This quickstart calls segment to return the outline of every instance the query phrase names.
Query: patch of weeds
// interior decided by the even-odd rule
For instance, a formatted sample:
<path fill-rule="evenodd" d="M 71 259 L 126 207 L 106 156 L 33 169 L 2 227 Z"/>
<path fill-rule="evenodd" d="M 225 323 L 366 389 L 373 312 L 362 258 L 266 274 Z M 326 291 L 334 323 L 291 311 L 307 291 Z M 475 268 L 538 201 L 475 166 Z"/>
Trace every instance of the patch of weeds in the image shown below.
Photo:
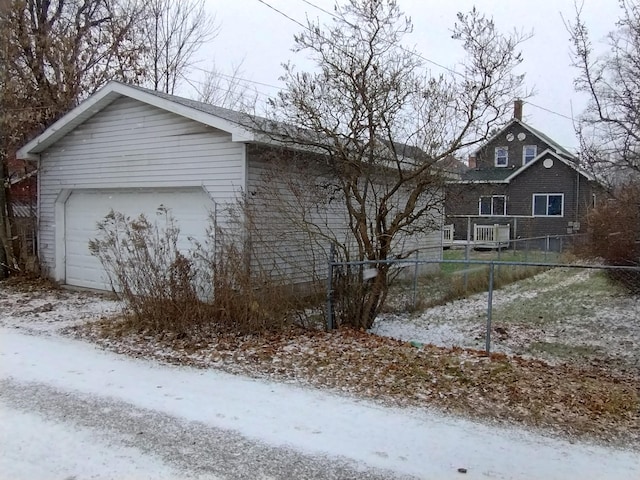
<path fill-rule="evenodd" d="M 540 326 L 551 323 L 555 323 L 571 317 L 586 317 L 593 316 L 602 299 L 611 298 L 613 290 L 602 275 L 591 275 L 578 277 L 580 270 L 559 269 L 540 276 L 535 281 L 543 279 L 547 287 L 556 284 L 554 288 L 537 289 L 526 280 L 519 284 L 519 290 L 525 292 L 533 290 L 538 292 L 534 296 L 513 301 L 494 309 L 494 317 L 497 321 L 525 325 Z"/>
<path fill-rule="evenodd" d="M 533 353 L 546 353 L 558 358 L 563 359 L 594 356 L 600 355 L 604 353 L 601 347 L 585 345 L 570 345 L 558 342 L 552 342 L 538 341 L 530 344 L 528 350 Z"/>
<path fill-rule="evenodd" d="M 466 276 L 459 271 L 454 275 L 449 276 L 444 283 L 446 289 L 441 296 L 428 302 L 426 306 L 430 307 L 445 304 L 452 301 L 468 297 L 473 294 L 488 291 L 489 285 L 489 266 L 481 266 L 483 267 L 473 268 Z M 498 290 L 508 285 L 519 281 L 523 279 L 540 273 L 541 269 L 536 267 L 530 268 L 512 268 L 500 266 L 494 270 L 494 289 Z"/>
<path fill-rule="evenodd" d="M 538 297 L 534 299 L 524 299 L 520 301 L 512 302 L 500 307 L 494 307 L 493 312 L 493 321 L 508 324 L 515 324 L 539 327 L 556 321 L 559 315 L 558 306 L 551 298 Z"/>

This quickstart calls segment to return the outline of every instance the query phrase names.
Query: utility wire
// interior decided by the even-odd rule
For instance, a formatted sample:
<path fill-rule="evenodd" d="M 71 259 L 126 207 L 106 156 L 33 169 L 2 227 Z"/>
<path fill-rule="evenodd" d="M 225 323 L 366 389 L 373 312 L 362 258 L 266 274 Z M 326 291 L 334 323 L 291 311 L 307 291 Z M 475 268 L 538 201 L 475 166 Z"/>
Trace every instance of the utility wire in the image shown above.
<path fill-rule="evenodd" d="M 462 76 L 462 74 L 450 68 L 440 64 L 412 50 L 407 49 L 400 45 L 399 48 L 404 51 L 420 58 L 427 62 L 437 66 L 457 75 Z M 525 100 L 525 102 L 531 106 L 574 122 L 574 118 L 561 113 Z M 336 14 L 316 4 L 309 0 L 299 0 L 304 3 L 336 19 L 341 19 Z"/>
<path fill-rule="evenodd" d="M 193 65 L 188 68 L 200 71 L 206 73 L 213 73 L 218 76 L 231 80 L 238 80 L 244 82 L 250 83 L 275 89 L 279 90 L 283 90 L 283 87 L 267 83 L 257 81 L 236 76 L 210 70 L 203 67 Z"/>
<path fill-rule="evenodd" d="M 463 77 L 465 76 L 463 74 L 453 69 L 428 58 L 413 50 L 411 50 L 399 44 L 399 49 L 405 52 L 415 56 L 421 59 L 426 62 L 448 71 L 453 74 Z M 319 6 L 308 0 L 301 0 L 302 2 L 327 14 L 336 19 L 344 20 L 339 17 L 333 13 Z M 352 28 L 357 28 L 357 26 L 347 22 Z M 263 0 L 257 0 L 262 3 L 266 3 Z M 308 29 L 308 27 L 303 25 L 304 29 Z M 301 23 L 295 22 L 299 24 Z"/>
<path fill-rule="evenodd" d="M 571 117 L 566 115 L 547 108 L 533 103 L 529 101 L 525 100 L 524 101 L 525 103 L 532 106 L 533 107 L 547 112 L 558 116 L 571 121 L 573 122 L 575 120 Z"/>
<path fill-rule="evenodd" d="M 270 9 L 274 11 L 305 29 L 309 30 L 308 26 L 307 26 L 290 16 L 276 8 L 271 5 L 265 1 L 263 0 L 256 0 L 261 3 Z"/>

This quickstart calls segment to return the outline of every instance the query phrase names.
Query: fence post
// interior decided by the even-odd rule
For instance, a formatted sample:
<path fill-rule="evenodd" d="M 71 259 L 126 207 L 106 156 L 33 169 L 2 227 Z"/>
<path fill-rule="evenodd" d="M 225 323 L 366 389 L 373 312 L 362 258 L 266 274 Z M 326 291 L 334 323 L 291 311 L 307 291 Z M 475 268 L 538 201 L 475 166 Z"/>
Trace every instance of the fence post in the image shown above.
<path fill-rule="evenodd" d="M 467 239 L 465 247 L 465 260 L 469 262 L 471 239 L 471 218 L 470 215 L 467 219 Z M 464 287 L 465 293 L 468 289 L 468 277 L 469 263 L 465 263 L 464 268 Z M 474 233 L 474 241 L 475 239 L 475 231 Z"/>
<path fill-rule="evenodd" d="M 333 288 L 332 284 L 333 278 L 333 271 L 335 255 L 335 245 L 332 243 L 330 247 L 328 262 L 326 286 L 326 330 L 329 331 L 335 328 L 333 299 Z"/>
<path fill-rule="evenodd" d="M 415 260 L 414 276 L 413 281 L 413 306 L 414 310 L 416 308 L 417 300 L 417 289 L 418 271 L 419 255 L 419 251 L 416 251 Z"/>
<path fill-rule="evenodd" d="M 545 244 L 545 254 L 544 256 L 546 262 L 547 258 L 550 248 L 550 239 L 549 235 L 546 235 Z"/>
<path fill-rule="evenodd" d="M 493 289 L 494 285 L 494 262 L 490 262 L 489 275 L 488 299 L 487 314 L 486 336 L 485 349 L 486 353 L 490 353 L 491 339 L 492 312 Z"/>

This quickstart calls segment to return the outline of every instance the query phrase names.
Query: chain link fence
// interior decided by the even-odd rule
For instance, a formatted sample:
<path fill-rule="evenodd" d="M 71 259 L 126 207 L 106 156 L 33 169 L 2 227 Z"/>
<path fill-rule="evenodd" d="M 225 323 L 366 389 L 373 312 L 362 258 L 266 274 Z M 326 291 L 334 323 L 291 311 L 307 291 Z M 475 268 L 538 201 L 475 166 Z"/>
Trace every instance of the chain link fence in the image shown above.
<path fill-rule="evenodd" d="M 387 261 L 396 274 L 383 311 L 374 322 L 372 332 L 417 344 L 426 344 L 477 349 L 492 353 L 519 355 L 554 362 L 585 362 L 616 369 L 640 371 L 640 266 L 615 266 L 564 262 L 550 252 L 529 250 L 529 255 L 534 261 L 509 260 L 507 252 L 484 252 L 485 258 L 466 258 L 435 260 L 408 259 Z M 329 328 L 335 327 L 334 309 L 343 301 L 333 282 L 345 268 L 371 273 L 381 262 L 343 262 L 331 261 L 327 281 L 327 319 Z M 423 272 L 412 277 L 406 272 Z"/>

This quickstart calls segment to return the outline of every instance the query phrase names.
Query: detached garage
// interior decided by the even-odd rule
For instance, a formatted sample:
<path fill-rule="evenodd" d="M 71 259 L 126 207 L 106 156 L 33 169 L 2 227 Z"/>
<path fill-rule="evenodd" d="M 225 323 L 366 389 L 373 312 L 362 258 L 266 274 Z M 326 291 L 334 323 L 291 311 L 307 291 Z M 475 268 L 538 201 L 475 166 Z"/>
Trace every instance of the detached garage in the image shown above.
<path fill-rule="evenodd" d="M 187 248 L 188 236 L 202 240 L 206 234 L 209 217 L 233 202 L 246 187 L 246 142 L 253 140 L 253 134 L 239 123 L 240 117 L 238 113 L 140 88 L 113 82 L 89 98 L 21 149 L 18 156 L 36 161 L 39 169 L 39 253 L 41 265 L 56 280 L 69 285 L 110 290 L 108 279 L 99 261 L 89 253 L 88 242 L 96 236 L 96 224 L 112 209 L 135 218 L 142 213 L 152 220 L 160 206 L 168 208 L 179 225 L 183 244 Z"/>
<path fill-rule="evenodd" d="M 189 246 L 191 237 L 203 243 L 213 216 L 218 229 L 238 228 L 226 212 L 246 193 L 252 204 L 259 207 L 256 225 L 250 235 L 234 237 L 253 247 L 249 255 L 251 269 L 259 261 L 272 276 L 277 275 L 292 283 L 316 280 L 324 274 L 329 243 L 323 233 L 331 231 L 339 243 L 348 243 L 349 227 L 344 204 L 314 201 L 291 214 L 321 219 L 315 226 L 321 240 L 312 238 L 308 230 L 300 229 L 298 218 L 279 216 L 276 198 L 259 192 L 266 173 L 274 171 L 272 160 L 293 161 L 281 145 L 275 145 L 255 131 L 257 119 L 241 113 L 138 87 L 112 82 L 83 102 L 18 151 L 18 157 L 38 162 L 38 183 L 39 257 L 42 268 L 59 283 L 99 289 L 111 288 L 102 264 L 89 253 L 88 243 L 97 236 L 96 225 L 111 209 L 134 218 L 143 213 L 151 220 L 160 206 L 170 211 L 181 231 L 180 248 Z M 423 258 L 441 258 L 441 233 L 436 231 L 399 239 L 400 249 L 410 245 L 424 252 Z M 302 177 L 312 185 L 320 175 L 313 163 L 301 161 L 296 172 L 289 168 L 270 179 L 276 190 L 289 188 L 281 179 Z M 442 213 L 436 208 L 433 224 L 442 225 Z M 308 154 L 297 152 L 300 159 Z"/>

